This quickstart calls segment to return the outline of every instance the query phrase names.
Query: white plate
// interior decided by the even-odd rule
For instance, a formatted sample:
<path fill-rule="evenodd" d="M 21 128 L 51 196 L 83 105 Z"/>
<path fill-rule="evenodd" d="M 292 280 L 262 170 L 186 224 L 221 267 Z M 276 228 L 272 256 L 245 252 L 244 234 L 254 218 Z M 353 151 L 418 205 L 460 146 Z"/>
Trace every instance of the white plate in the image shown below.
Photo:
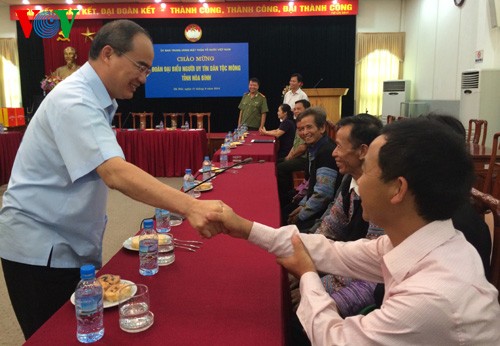
<path fill-rule="evenodd" d="M 132 246 L 132 242 L 133 238 L 140 237 L 138 236 L 132 236 L 134 237 L 130 237 L 123 242 L 123 247 L 129 250 L 134 251 L 139 251 L 139 249 Z M 161 235 L 163 234 L 158 234 L 159 237 L 163 236 Z"/>
<path fill-rule="evenodd" d="M 198 186 L 196 189 L 195 187 L 195 191 L 204 192 L 209 191 L 213 189 L 213 184 L 210 184 L 210 187 L 206 188 L 201 188 L 201 186 Z M 195 185 L 200 183 L 200 181 L 194 181 Z"/>
<path fill-rule="evenodd" d="M 215 166 L 212 166 L 211 170 L 214 172 L 217 172 L 223 169 L 220 168 Z M 201 167 L 198 171 L 198 172 L 203 173 L 203 171 Z"/>
<path fill-rule="evenodd" d="M 120 282 L 120 283 L 125 284 L 129 284 L 134 286 L 132 286 L 131 295 L 129 296 L 134 296 L 137 291 L 137 287 L 134 282 L 127 280 L 122 279 Z M 119 301 L 114 302 L 110 302 L 103 299 L 103 306 L 104 308 L 108 308 L 116 306 L 119 304 Z M 73 293 L 70 298 L 71 303 L 74 305 L 75 303 L 75 293 Z"/>

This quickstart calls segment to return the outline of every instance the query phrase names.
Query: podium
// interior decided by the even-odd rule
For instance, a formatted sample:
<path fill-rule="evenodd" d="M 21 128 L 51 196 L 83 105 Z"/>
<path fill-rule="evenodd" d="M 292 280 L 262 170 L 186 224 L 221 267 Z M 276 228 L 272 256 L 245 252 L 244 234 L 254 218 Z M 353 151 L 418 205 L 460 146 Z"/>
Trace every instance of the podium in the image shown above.
<path fill-rule="evenodd" d="M 302 89 L 307 95 L 312 106 L 318 106 L 324 108 L 327 114 L 327 119 L 331 121 L 335 124 L 340 120 L 342 101 L 342 96 L 346 95 L 349 89 L 347 88 L 313 88 L 309 89 Z"/>

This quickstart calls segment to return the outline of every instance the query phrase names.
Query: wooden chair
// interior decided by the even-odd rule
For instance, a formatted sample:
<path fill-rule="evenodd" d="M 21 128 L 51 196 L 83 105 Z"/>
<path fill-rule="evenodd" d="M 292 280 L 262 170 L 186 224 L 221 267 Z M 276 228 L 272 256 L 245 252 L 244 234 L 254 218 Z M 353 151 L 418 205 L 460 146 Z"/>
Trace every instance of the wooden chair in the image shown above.
<path fill-rule="evenodd" d="M 480 140 L 483 147 L 485 144 L 487 134 L 487 130 L 488 122 L 485 120 L 474 119 L 470 119 L 469 122 L 468 132 L 467 137 L 467 142 L 471 142 L 475 144 L 479 144 Z"/>
<path fill-rule="evenodd" d="M 497 159 L 497 154 L 499 147 L 499 142 L 500 132 L 494 134 L 493 141 L 491 156 L 487 170 L 486 169 L 485 179 L 482 191 L 483 193 L 492 194 L 495 198 L 499 198 L 500 190 L 499 192 L 500 186 L 499 188 L 500 182 L 498 177 L 500 174 L 500 163 Z"/>
<path fill-rule="evenodd" d="M 115 115 L 113 119 L 113 122 L 119 126 L 114 126 L 120 129 L 122 128 L 122 114 L 121 112 L 117 112 L 116 114 L 115 112 Z M 116 118 L 116 122 L 115 120 Z"/>
<path fill-rule="evenodd" d="M 188 113 L 190 121 L 190 128 L 193 128 L 201 129 L 205 128 L 204 125 L 204 119 L 206 116 L 207 120 L 207 134 L 211 134 L 210 118 L 211 114 L 210 112 L 207 112 L 203 113 Z M 193 125 L 193 121 L 195 120 L 196 124 L 195 128 Z"/>
<path fill-rule="evenodd" d="M 387 122 L 385 123 L 389 124 L 395 121 L 396 121 L 396 117 L 392 115 L 388 115 L 387 118 Z"/>
<path fill-rule="evenodd" d="M 167 126 L 167 117 L 170 121 L 170 128 L 178 128 L 179 122 L 179 117 L 180 119 L 180 123 L 181 127 L 184 123 L 184 121 L 185 113 L 163 113 L 163 121 L 165 129 Z"/>
<path fill-rule="evenodd" d="M 473 188 L 471 191 L 471 199 L 477 211 L 485 216 L 485 221 L 488 225 L 492 239 L 492 251 L 490 265 L 490 282 L 500 291 L 500 201 L 492 196 L 481 192 Z M 499 300 L 500 302 L 500 295 Z"/>
<path fill-rule="evenodd" d="M 337 129 L 335 124 L 332 121 L 328 120 L 326 122 L 326 132 L 329 137 L 335 142 L 336 137 L 336 133 Z"/>
<path fill-rule="evenodd" d="M 131 113 L 133 120 L 132 119 L 133 124 L 133 128 L 136 129 L 136 120 L 138 117 L 139 121 L 139 128 L 141 128 L 140 124 L 144 121 L 144 128 L 147 128 L 147 119 L 149 118 L 150 127 L 148 128 L 153 129 L 153 117 L 154 113 L 152 112 L 147 112 L 137 113 L 133 112 Z"/>

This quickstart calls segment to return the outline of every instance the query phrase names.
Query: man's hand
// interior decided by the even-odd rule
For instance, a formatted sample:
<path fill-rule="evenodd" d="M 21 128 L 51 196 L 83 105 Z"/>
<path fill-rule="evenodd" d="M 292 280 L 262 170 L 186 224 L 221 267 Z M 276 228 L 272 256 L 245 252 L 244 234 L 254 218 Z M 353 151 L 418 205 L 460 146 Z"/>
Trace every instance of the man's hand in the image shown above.
<path fill-rule="evenodd" d="M 193 202 L 185 216 L 186 216 L 193 228 L 197 229 L 202 237 L 209 238 L 223 231 L 223 227 L 219 222 L 215 222 L 207 218 L 207 215 L 213 213 L 222 213 L 222 201 L 214 200 L 199 200 L 193 199 L 192 202 Z"/>
<path fill-rule="evenodd" d="M 300 280 L 302 275 L 308 272 L 316 272 L 315 266 L 307 250 L 301 240 L 299 234 L 294 234 L 291 240 L 293 246 L 294 254 L 288 257 L 277 257 L 277 263 L 283 266 L 290 273 L 294 276 Z"/>
<path fill-rule="evenodd" d="M 219 201 L 219 208 L 216 212 L 212 212 L 207 215 L 208 220 L 216 224 L 220 227 L 220 231 L 233 237 L 238 238 L 248 239 L 253 224 L 254 223 L 250 221 L 241 217 L 235 213 L 229 206 L 225 204 L 221 201 Z"/>
<path fill-rule="evenodd" d="M 299 220 L 298 215 L 302 209 L 304 207 L 300 206 L 299 206 L 289 214 L 288 219 L 288 224 L 296 224 L 298 221 Z"/>

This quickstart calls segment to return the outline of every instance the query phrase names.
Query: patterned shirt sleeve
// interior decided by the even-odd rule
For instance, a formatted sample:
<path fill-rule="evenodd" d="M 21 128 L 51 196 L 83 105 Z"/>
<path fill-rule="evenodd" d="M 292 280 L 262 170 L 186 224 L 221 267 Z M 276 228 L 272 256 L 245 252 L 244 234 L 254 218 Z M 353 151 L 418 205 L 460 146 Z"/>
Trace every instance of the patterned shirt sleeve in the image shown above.
<path fill-rule="evenodd" d="M 316 182 L 313 193 L 310 198 L 308 198 L 304 206 L 298 214 L 299 219 L 303 221 L 313 217 L 313 215 L 324 210 L 332 199 L 335 191 L 335 184 L 338 173 L 336 170 L 328 167 L 319 167 L 316 172 Z"/>

